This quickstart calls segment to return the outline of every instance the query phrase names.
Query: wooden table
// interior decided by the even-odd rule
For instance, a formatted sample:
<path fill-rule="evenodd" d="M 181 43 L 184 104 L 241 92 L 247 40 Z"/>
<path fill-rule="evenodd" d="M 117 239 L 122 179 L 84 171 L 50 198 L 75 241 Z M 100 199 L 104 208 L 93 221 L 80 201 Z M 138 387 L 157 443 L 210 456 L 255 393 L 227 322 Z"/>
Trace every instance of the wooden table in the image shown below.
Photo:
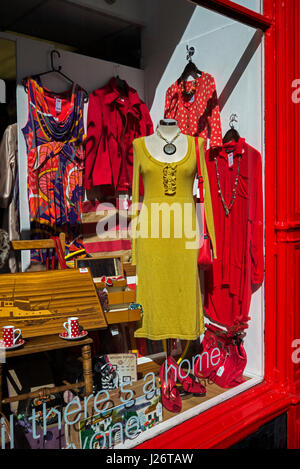
<path fill-rule="evenodd" d="M 83 372 L 83 380 L 84 381 L 72 384 L 64 381 L 64 385 L 55 387 L 44 388 L 28 393 L 3 399 L 2 394 L 2 364 L 0 361 L 0 411 L 3 404 L 14 402 L 38 396 L 44 397 L 49 393 L 61 392 L 66 390 L 80 388 L 84 387 L 85 391 L 85 395 L 90 395 L 93 391 L 92 368 L 91 349 L 92 339 L 88 337 L 74 341 L 63 340 L 57 335 L 50 335 L 48 336 L 42 336 L 27 338 L 24 345 L 18 349 L 5 352 L 5 359 L 32 354 L 70 348 L 73 347 L 81 347 L 81 357 L 79 358 L 82 362 Z"/>

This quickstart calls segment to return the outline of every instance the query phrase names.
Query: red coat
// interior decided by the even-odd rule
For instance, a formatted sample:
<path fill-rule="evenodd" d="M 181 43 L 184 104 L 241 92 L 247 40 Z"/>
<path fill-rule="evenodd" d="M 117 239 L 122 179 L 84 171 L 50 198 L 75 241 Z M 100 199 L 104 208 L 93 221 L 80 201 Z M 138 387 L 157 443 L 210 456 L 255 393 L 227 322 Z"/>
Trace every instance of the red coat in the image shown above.
<path fill-rule="evenodd" d="M 260 153 L 246 143 L 244 139 L 240 139 L 238 143 L 232 142 L 216 150 L 206 151 L 206 162 L 210 185 L 215 227 L 216 241 L 218 257 L 213 260 L 212 270 L 206 274 L 205 291 L 206 289 L 205 306 L 207 316 L 216 322 L 227 327 L 236 324 L 247 323 L 253 285 L 259 285 L 263 282 L 264 274 L 263 212 L 262 165 Z M 242 153 L 239 178 L 236 193 L 236 197 L 231 212 L 227 218 L 221 200 L 217 183 L 216 166 L 213 158 L 216 153 L 221 192 L 228 207 L 231 200 L 236 179 L 238 163 L 238 156 Z M 227 150 L 233 151 L 233 166 L 230 166 Z"/>
<path fill-rule="evenodd" d="M 125 191 L 130 191 L 132 186 L 133 156 L 132 140 L 153 133 L 153 124 L 147 106 L 139 97 L 137 92 L 126 84 L 126 92 L 121 92 L 117 87 L 116 79 L 113 77 L 106 86 L 93 92 L 89 98 L 87 125 L 86 159 L 85 166 L 85 189 L 90 189 L 94 186 L 101 186 L 102 191 L 109 194 L 114 194 L 116 190 Z"/>

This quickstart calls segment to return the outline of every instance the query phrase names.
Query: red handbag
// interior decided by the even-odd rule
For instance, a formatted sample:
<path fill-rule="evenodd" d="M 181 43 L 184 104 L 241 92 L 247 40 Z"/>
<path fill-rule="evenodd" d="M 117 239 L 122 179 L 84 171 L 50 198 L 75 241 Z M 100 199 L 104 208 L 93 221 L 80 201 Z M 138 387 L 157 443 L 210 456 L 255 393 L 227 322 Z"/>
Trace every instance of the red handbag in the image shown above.
<path fill-rule="evenodd" d="M 245 381 L 243 377 L 243 373 L 247 363 L 247 356 L 243 344 L 243 338 L 245 334 L 241 332 L 230 333 L 210 324 L 206 326 L 207 328 L 202 343 L 202 349 L 201 354 L 195 362 L 195 372 L 196 376 L 208 379 L 223 388 L 229 388 L 237 386 Z"/>
<path fill-rule="evenodd" d="M 201 172 L 199 144 L 198 137 L 195 139 L 196 153 L 197 163 L 198 177 L 199 201 L 201 206 L 201 210 L 203 231 L 203 243 L 199 250 L 198 261 L 198 266 L 203 270 L 207 270 L 212 266 L 213 260 L 211 241 L 208 234 L 207 229 L 204 210 L 203 180 Z"/>

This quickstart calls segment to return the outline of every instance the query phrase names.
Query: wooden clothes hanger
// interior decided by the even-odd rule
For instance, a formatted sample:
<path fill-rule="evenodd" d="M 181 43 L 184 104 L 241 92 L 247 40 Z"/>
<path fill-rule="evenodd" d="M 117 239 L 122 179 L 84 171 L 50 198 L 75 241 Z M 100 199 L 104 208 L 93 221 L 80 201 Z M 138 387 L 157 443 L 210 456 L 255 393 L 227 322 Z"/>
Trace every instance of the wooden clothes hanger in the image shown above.
<path fill-rule="evenodd" d="M 182 81 L 186 81 L 189 76 L 191 76 L 195 79 L 202 75 L 202 71 L 200 71 L 194 63 L 191 58 L 194 54 L 195 52 L 195 48 L 186 46 L 187 52 L 187 57 L 188 63 L 185 67 L 181 75 L 177 81 L 179 85 Z"/>
<path fill-rule="evenodd" d="M 53 49 L 50 54 L 51 58 L 51 70 L 46 71 L 39 74 L 37 75 L 40 77 L 44 75 L 52 73 L 56 73 L 60 75 L 72 84 L 74 84 L 74 82 L 71 78 L 64 74 L 61 70 L 61 64 L 57 67 L 55 67 L 54 62 L 54 55 L 57 55 L 59 59 L 61 56 L 58 50 Z M 27 83 L 28 77 L 22 79 L 22 83 L 27 94 L 28 90 L 27 87 Z M 84 95 L 84 102 L 88 102 L 88 94 L 86 90 L 82 88 Z"/>

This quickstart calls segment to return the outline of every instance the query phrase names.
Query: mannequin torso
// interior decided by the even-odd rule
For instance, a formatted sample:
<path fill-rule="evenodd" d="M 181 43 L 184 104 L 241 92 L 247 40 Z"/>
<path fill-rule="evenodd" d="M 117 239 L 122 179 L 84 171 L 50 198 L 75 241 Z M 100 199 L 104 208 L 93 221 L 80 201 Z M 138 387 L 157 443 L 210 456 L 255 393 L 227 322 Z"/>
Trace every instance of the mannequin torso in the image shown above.
<path fill-rule="evenodd" d="M 147 149 L 152 156 L 159 161 L 169 163 L 174 163 L 178 162 L 184 158 L 188 150 L 188 140 L 187 136 L 181 133 L 173 142 L 176 147 L 176 152 L 172 155 L 167 155 L 163 149 L 167 142 L 159 136 L 157 132 L 155 133 L 149 136 L 145 137 L 145 144 Z M 180 130 L 176 120 L 172 120 L 164 119 L 166 120 L 161 120 L 158 129 L 162 136 L 166 138 L 170 143 Z"/>

